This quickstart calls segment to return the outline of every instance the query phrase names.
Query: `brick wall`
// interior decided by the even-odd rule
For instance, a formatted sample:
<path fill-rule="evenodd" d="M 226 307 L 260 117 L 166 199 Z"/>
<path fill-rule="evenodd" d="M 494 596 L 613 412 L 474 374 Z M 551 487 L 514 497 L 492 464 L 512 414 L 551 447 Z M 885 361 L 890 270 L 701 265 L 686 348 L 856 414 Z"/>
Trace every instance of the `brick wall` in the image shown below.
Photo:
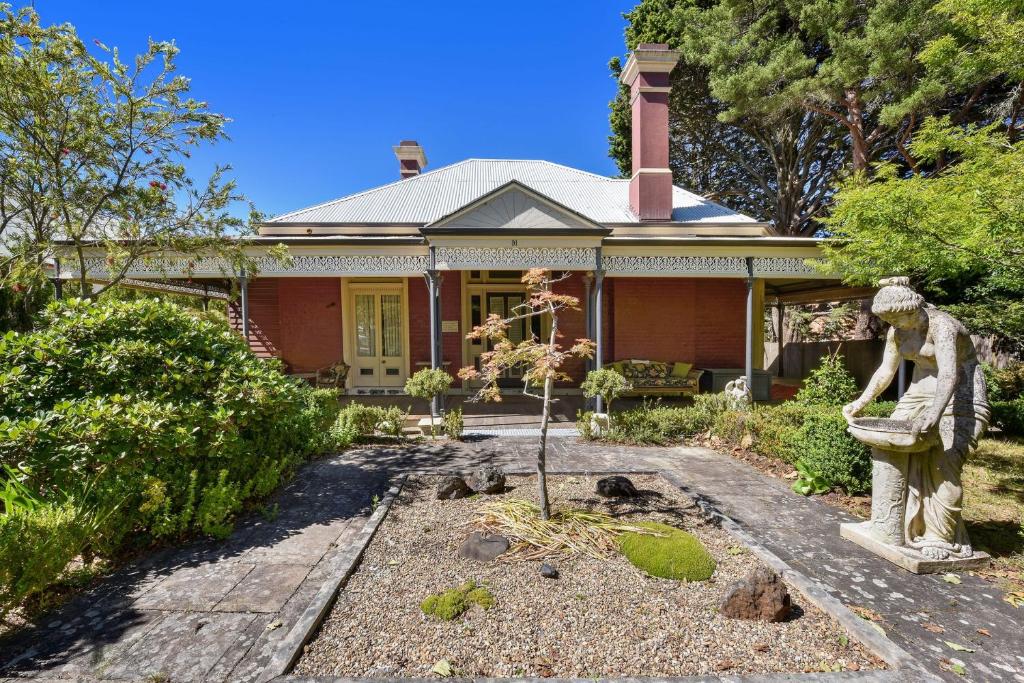
<path fill-rule="evenodd" d="M 421 277 L 408 278 L 410 357 L 410 368 L 413 373 L 424 367 L 429 367 L 430 356 L 430 319 L 428 289 L 425 279 Z M 446 368 L 455 378 L 453 386 L 462 386 L 457 374 L 462 364 L 462 342 L 461 279 L 459 271 L 443 271 L 441 275 L 441 320 L 459 321 L 460 328 L 458 332 L 442 333 L 442 359 L 450 364 Z M 416 365 L 419 361 L 428 365 Z"/>
<path fill-rule="evenodd" d="M 628 358 L 672 361 L 680 360 L 693 362 L 697 367 L 740 367 L 744 366 L 746 284 L 740 279 L 652 278 L 613 278 L 611 293 L 613 325 L 611 347 L 605 358 L 606 362 Z"/>
<path fill-rule="evenodd" d="M 258 278 L 249 283 L 250 346 L 259 357 L 280 357 L 292 372 L 310 372 L 342 360 L 342 314 L 339 279 L 334 278 Z M 234 329 L 241 330 L 240 302 L 236 300 L 229 307 L 229 320 Z"/>
<path fill-rule="evenodd" d="M 580 302 L 578 311 L 564 310 L 559 316 L 559 334 L 558 342 L 564 350 L 572 346 L 577 339 L 586 337 L 585 322 L 586 291 L 582 273 L 575 272 L 567 280 L 554 284 L 554 291 L 559 294 L 566 294 L 576 297 Z M 573 358 L 567 361 L 563 366 L 563 370 L 573 378 L 573 385 L 579 384 L 585 376 L 585 361 Z"/>

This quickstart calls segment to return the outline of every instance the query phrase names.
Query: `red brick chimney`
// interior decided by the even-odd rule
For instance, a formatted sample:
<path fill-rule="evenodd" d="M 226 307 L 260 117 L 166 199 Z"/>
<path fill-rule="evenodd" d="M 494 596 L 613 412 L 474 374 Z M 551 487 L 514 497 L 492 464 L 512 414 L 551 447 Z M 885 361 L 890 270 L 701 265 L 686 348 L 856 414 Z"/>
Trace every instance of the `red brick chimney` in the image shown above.
<path fill-rule="evenodd" d="M 415 141 L 411 140 L 402 140 L 399 145 L 393 147 L 394 152 L 400 163 L 400 174 L 403 179 L 418 175 L 427 165 L 427 159 L 422 147 Z"/>
<path fill-rule="evenodd" d="M 649 43 L 639 45 L 629 57 L 621 75 L 621 81 L 630 88 L 632 127 L 632 174 L 630 184 L 630 206 L 635 215 L 642 221 L 670 221 L 672 211 L 672 179 L 669 163 L 668 103 L 670 90 L 670 73 L 680 56 L 666 45 Z"/>

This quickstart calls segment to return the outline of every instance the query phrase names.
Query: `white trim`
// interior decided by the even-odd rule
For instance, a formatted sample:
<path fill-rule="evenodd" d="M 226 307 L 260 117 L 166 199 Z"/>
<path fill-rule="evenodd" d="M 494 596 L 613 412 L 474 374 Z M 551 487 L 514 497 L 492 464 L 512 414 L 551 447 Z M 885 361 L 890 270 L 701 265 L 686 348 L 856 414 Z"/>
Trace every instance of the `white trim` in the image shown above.
<path fill-rule="evenodd" d="M 641 72 L 648 73 L 670 73 L 680 58 L 680 53 L 672 50 L 660 50 L 636 49 L 629 56 L 620 76 L 620 81 L 628 86 L 632 85 Z"/>
<path fill-rule="evenodd" d="M 671 169 L 666 167 L 667 168 L 642 167 L 634 172 L 631 177 L 631 180 L 636 178 L 639 174 L 666 174 L 671 175 L 672 173 Z"/>

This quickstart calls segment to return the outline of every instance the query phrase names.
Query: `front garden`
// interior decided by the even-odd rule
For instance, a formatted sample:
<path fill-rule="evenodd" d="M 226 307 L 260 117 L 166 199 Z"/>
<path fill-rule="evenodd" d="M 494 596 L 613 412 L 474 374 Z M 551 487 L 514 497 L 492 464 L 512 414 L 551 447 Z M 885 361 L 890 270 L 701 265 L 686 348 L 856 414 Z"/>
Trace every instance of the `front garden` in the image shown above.
<path fill-rule="evenodd" d="M 392 677 L 540 677 L 675 676 L 697 674 L 860 670 L 885 666 L 851 638 L 836 620 L 787 587 L 748 549 L 708 517 L 672 484 L 657 475 L 615 476 L 547 475 L 552 516 L 542 520 L 536 475 L 496 476 L 486 468 L 466 484 L 458 477 L 411 477 L 391 508 L 315 639 L 306 646 L 294 672 L 298 676 Z"/>
<path fill-rule="evenodd" d="M 822 501 L 864 518 L 870 517 L 871 450 L 848 434 L 841 407 L 856 395 L 857 387 L 838 356 L 826 356 L 793 401 L 738 409 L 725 395 L 697 395 L 689 405 L 665 405 L 655 402 L 613 414 L 609 424 L 603 429 L 590 413 L 581 413 L 577 425 L 583 439 L 635 445 L 669 445 L 685 443 L 710 447 L 744 460 L 767 475 L 786 479 L 797 493 L 820 496 Z M 1023 365 L 1012 365 L 1002 370 L 987 370 L 993 412 L 992 429 L 963 469 L 964 515 L 973 543 L 993 556 L 990 568 L 977 571 L 1003 588 L 1010 603 L 1024 606 L 1024 442 L 1024 398 L 1020 397 L 1024 376 Z M 616 380 L 606 378 L 603 382 L 591 377 L 591 395 L 615 395 Z M 863 413 L 868 416 L 889 416 L 895 405 L 889 402 L 874 402 Z"/>

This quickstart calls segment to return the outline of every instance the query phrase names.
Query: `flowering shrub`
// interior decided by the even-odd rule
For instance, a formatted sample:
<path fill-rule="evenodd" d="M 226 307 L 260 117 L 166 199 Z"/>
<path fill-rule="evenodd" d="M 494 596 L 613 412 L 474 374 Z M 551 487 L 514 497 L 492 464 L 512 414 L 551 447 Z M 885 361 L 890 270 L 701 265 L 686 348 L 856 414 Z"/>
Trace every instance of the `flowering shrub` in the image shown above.
<path fill-rule="evenodd" d="M 49 305 L 34 332 L 0 336 L 0 466 L 0 489 L 11 479 L 52 512 L 71 501 L 100 522 L 85 536 L 68 531 L 60 537 L 80 540 L 82 551 L 89 555 L 113 555 L 132 545 L 199 532 L 221 537 L 231 532 L 231 517 L 249 501 L 267 496 L 307 456 L 330 448 L 330 431 L 339 407 L 333 390 L 313 390 L 282 374 L 279 362 L 256 359 L 245 342 L 220 319 L 195 314 L 157 300 L 90 303 L 72 300 Z M 38 528 L 75 524 L 81 516 L 49 514 Z M 37 589 L 57 577 L 45 571 L 29 572 Z M 65 563 L 57 562 L 32 565 L 62 570 Z M 15 511 L 3 506 L 0 515 L 10 517 Z M 33 522 L 22 520 L 16 523 L 31 529 Z"/>

